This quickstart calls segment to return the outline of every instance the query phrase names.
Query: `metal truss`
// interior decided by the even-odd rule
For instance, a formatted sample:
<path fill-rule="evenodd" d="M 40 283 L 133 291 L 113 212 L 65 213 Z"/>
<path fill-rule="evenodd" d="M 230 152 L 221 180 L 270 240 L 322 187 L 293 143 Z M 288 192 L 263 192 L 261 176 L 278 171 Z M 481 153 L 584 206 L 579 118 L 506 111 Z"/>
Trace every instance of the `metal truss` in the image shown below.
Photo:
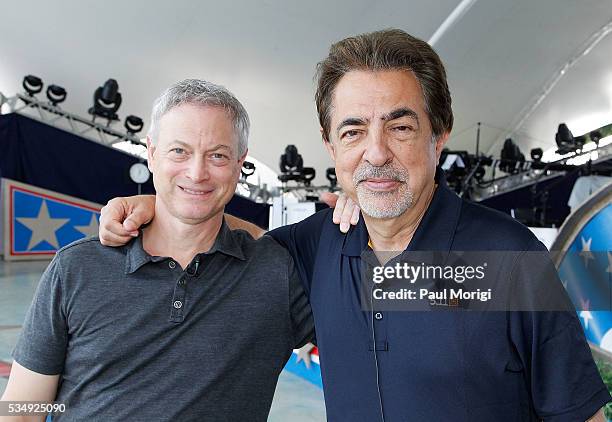
<path fill-rule="evenodd" d="M 83 117 L 66 111 L 59 107 L 31 96 L 17 93 L 14 97 L 6 97 L 0 91 L 0 110 L 7 108 L 9 113 L 17 113 L 109 147 L 122 142 L 129 142 L 146 148 L 146 144 L 133 134 L 120 131 L 110 127 L 110 122 L 106 125 L 96 122 L 94 117 Z M 527 169 L 519 173 L 499 178 L 488 182 L 486 187 L 471 185 L 471 199 L 478 201 L 527 186 L 537 182 L 542 182 L 562 175 L 566 172 L 535 169 Z M 270 189 L 265 186 L 259 186 L 249 183 L 242 179 L 241 184 L 250 194 L 244 195 L 255 201 L 267 203 L 273 197 L 290 192 L 302 201 L 309 195 L 316 195 L 324 191 L 336 191 L 340 189 L 327 186 L 291 186 L 285 185 L 277 189 Z M 600 155 L 593 163 L 609 160 L 612 156 L 612 143 L 596 149 Z M 141 158 L 138 154 L 123 150 L 129 154 Z M 573 157 L 568 157 L 558 162 L 564 162 Z"/>
<path fill-rule="evenodd" d="M 536 183 L 540 183 L 566 174 L 566 171 L 556 171 L 545 169 L 527 169 L 519 173 L 498 178 L 488 182 L 486 187 L 473 186 L 471 198 L 476 201 L 481 201 L 494 196 L 522 188 Z M 569 160 L 583 154 L 590 154 L 596 150 L 598 153 L 598 158 L 592 161 L 592 165 L 612 159 L 612 143 L 584 153 L 579 153 L 550 164 L 564 164 Z M 493 165 L 497 165 L 496 161 Z"/>
<path fill-rule="evenodd" d="M 58 106 L 55 106 L 49 102 L 41 101 L 35 97 L 18 93 L 12 97 L 6 97 L 0 91 L 0 108 L 7 106 L 10 113 L 16 113 L 39 121 L 51 126 L 67 131 L 76 135 L 104 145 L 109 147 L 120 142 L 129 142 L 135 145 L 141 145 L 146 147 L 146 144 L 133 134 L 116 130 L 110 127 L 110 122 L 105 125 L 96 122 L 95 117 L 91 118 L 82 117 L 64 110 Z"/>

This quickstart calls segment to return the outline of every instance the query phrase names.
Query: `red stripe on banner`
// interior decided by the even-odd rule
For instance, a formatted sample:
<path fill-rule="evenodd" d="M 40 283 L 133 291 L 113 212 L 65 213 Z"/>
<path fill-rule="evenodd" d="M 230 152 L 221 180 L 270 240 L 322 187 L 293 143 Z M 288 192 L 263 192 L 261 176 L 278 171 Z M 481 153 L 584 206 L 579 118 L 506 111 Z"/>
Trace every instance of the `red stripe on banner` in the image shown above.
<path fill-rule="evenodd" d="M 15 242 L 14 235 L 14 219 L 13 210 L 14 206 L 13 202 L 14 192 L 16 191 L 29 193 L 29 194 L 47 199 L 53 200 L 53 201 L 66 204 L 98 213 L 102 210 L 100 209 L 94 208 L 67 200 L 62 199 L 48 195 L 12 185 L 10 185 L 9 192 L 9 216 L 10 238 L 10 255 L 14 256 L 27 255 L 41 255 L 54 256 L 56 251 L 35 251 L 15 252 L 14 247 Z"/>
<path fill-rule="evenodd" d="M 13 186 L 11 186 L 9 192 L 9 216 L 10 238 L 10 254 L 13 255 L 14 253 L 14 242 L 15 244 L 13 225 L 14 227 L 13 205 Z"/>
<path fill-rule="evenodd" d="M 11 186 L 11 191 L 14 190 L 29 193 L 35 196 L 41 197 L 52 200 L 58 202 L 67 204 L 78 207 L 84 209 L 100 213 L 101 209 L 91 207 L 81 204 L 67 200 L 41 193 L 26 189 L 21 187 Z"/>
<path fill-rule="evenodd" d="M 0 361 L 0 377 L 9 377 L 11 369 L 11 364 L 3 361 Z"/>

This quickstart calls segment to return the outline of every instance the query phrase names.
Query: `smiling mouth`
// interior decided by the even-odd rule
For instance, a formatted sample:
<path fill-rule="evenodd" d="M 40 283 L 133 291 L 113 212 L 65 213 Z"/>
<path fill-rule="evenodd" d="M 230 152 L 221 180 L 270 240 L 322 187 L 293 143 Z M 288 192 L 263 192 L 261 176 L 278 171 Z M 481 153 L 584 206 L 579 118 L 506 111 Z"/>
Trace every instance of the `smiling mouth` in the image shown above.
<path fill-rule="evenodd" d="M 387 191 L 396 189 L 402 182 L 395 179 L 365 179 L 360 182 L 360 184 L 364 184 L 367 189 L 375 191 Z"/>
<path fill-rule="evenodd" d="M 194 190 L 186 188 L 179 186 L 180 189 L 186 193 L 191 195 L 198 196 L 203 196 L 213 191 L 211 190 L 205 190 L 207 191 L 201 190 Z"/>

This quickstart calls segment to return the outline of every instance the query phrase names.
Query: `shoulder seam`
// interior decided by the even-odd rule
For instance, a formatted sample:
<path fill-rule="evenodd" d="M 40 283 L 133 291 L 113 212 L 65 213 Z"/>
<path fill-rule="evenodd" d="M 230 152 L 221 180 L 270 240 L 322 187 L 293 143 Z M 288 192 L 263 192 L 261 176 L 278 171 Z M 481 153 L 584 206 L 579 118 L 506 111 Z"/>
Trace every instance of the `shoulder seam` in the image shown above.
<path fill-rule="evenodd" d="M 57 254 L 63 253 L 63 252 L 72 248 L 79 245 L 92 242 L 99 242 L 99 238 L 97 237 L 92 237 L 90 238 L 85 238 L 77 240 L 57 250 Z"/>

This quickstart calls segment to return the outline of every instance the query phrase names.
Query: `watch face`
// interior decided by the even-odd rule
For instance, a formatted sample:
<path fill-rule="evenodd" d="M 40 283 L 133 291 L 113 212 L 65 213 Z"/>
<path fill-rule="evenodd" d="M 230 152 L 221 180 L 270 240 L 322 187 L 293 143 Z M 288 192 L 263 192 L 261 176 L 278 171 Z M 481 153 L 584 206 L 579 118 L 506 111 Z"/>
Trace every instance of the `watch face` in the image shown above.
<path fill-rule="evenodd" d="M 133 181 L 140 184 L 145 183 L 149 178 L 150 174 L 148 169 L 146 165 L 142 163 L 136 163 L 131 166 L 130 171 L 130 176 Z"/>

